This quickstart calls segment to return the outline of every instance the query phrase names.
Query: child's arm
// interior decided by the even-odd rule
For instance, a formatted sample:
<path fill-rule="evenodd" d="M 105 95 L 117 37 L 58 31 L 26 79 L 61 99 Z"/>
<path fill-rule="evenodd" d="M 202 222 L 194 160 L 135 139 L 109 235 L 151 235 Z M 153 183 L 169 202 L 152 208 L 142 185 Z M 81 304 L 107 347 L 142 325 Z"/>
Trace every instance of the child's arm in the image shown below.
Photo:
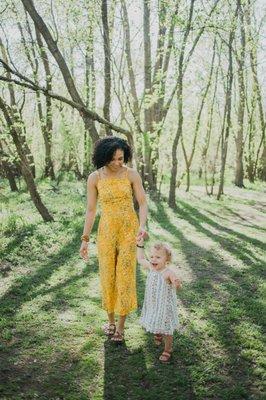
<path fill-rule="evenodd" d="M 181 280 L 174 271 L 170 270 L 172 271 L 169 271 L 169 276 L 168 278 L 171 284 L 177 289 L 181 289 L 182 287 L 182 282 Z"/>
<path fill-rule="evenodd" d="M 138 263 L 144 267 L 144 268 L 149 269 L 150 269 L 150 264 L 146 258 L 145 259 L 144 246 L 144 240 L 142 237 L 137 239 L 137 259 Z"/>

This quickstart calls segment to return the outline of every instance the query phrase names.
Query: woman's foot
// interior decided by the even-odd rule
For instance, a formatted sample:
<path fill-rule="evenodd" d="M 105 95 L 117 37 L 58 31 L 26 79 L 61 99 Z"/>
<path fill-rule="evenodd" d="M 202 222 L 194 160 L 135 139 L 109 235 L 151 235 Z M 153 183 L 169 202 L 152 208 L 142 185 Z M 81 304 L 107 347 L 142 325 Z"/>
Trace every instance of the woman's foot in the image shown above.
<path fill-rule="evenodd" d="M 116 327 L 115 323 L 108 323 L 103 326 L 103 332 L 106 333 L 104 334 L 108 336 L 112 336 L 114 335 L 116 331 Z"/>
<path fill-rule="evenodd" d="M 154 334 L 154 342 L 156 346 L 160 346 L 162 342 L 163 338 L 163 335 L 159 334 Z"/>
<path fill-rule="evenodd" d="M 159 359 L 161 362 L 166 364 L 169 363 L 172 357 L 172 350 L 164 350 L 160 357 L 159 358 Z"/>
<path fill-rule="evenodd" d="M 124 334 L 123 332 L 119 332 L 117 329 L 116 331 L 113 336 L 112 335 L 111 341 L 118 344 L 122 344 L 124 341 Z"/>

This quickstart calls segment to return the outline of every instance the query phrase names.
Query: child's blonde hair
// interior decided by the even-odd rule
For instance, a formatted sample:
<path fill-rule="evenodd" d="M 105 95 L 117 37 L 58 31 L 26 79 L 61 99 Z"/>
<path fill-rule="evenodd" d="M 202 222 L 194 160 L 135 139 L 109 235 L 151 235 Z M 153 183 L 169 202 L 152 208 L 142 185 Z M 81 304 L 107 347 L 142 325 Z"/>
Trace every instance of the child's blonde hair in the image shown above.
<path fill-rule="evenodd" d="M 171 248 L 167 243 L 161 242 L 155 242 L 157 243 L 153 244 L 151 248 L 153 248 L 157 250 L 164 250 L 166 254 L 166 257 L 168 262 L 172 262 L 173 254 L 173 252 Z"/>

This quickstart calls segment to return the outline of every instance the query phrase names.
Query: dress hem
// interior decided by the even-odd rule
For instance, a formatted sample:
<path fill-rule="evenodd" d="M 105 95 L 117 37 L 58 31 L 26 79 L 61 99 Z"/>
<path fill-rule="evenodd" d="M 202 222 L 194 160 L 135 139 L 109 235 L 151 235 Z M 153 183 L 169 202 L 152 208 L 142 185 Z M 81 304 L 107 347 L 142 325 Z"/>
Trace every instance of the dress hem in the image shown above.
<path fill-rule="evenodd" d="M 172 331 L 165 331 L 161 329 L 155 330 L 155 329 L 153 330 L 148 328 L 144 325 L 141 322 L 140 325 L 148 332 L 154 334 L 172 335 L 173 335 L 174 331 L 178 329 L 179 325 L 178 323 L 175 327 L 174 327 Z"/>

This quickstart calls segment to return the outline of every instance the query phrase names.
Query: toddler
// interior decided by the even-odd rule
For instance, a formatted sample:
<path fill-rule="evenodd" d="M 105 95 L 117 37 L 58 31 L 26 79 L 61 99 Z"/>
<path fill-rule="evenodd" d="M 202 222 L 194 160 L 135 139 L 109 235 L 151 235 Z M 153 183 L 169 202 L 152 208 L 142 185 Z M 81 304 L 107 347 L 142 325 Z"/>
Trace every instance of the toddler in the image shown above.
<path fill-rule="evenodd" d="M 168 267 L 172 260 L 172 252 L 170 247 L 164 243 L 157 243 L 152 246 L 150 254 L 149 260 L 146 259 L 144 251 L 143 238 L 137 239 L 137 257 L 138 263 L 148 270 L 148 274 L 146 282 L 144 302 L 141 314 L 140 323 L 147 331 L 153 333 L 155 344 L 159 346 L 164 340 L 164 350 L 159 359 L 162 363 L 168 363 L 172 357 L 173 337 L 173 333 L 178 325 L 178 319 L 177 304 L 176 289 L 181 288 L 181 282 L 175 273 Z"/>

